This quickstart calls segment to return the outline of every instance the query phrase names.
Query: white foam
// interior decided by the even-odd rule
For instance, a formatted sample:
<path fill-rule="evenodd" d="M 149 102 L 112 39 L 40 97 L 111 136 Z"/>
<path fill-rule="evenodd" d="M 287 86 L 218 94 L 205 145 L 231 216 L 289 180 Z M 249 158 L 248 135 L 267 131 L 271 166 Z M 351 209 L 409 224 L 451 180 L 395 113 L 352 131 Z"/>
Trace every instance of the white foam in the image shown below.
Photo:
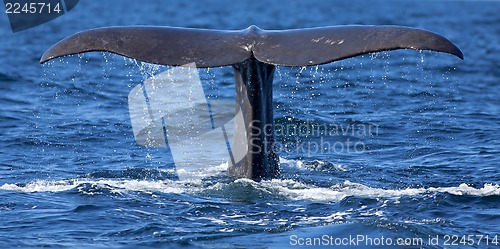
<path fill-rule="evenodd" d="M 480 196 L 489 196 L 500 195 L 500 186 L 497 184 L 494 185 L 490 183 L 486 183 L 482 188 L 477 189 L 472 187 L 465 183 L 463 183 L 456 187 L 431 188 L 429 189 L 430 191 L 443 192 L 455 195 L 459 195 Z"/>
<path fill-rule="evenodd" d="M 82 186 L 85 184 L 89 184 L 93 187 L 107 188 L 114 192 L 118 193 L 128 191 L 146 192 L 150 193 L 154 192 L 167 193 L 182 193 L 189 192 L 188 189 L 195 189 L 203 183 L 200 181 L 176 181 L 168 180 L 160 181 L 138 180 L 124 180 L 104 179 L 100 180 L 86 179 L 72 179 L 74 180 L 56 181 L 51 181 L 41 180 L 30 183 L 24 186 L 20 186 L 15 184 L 5 184 L 0 187 L 1 190 L 5 190 L 30 193 L 37 192 L 64 192 L 75 188 L 81 191 L 85 191 Z"/>
<path fill-rule="evenodd" d="M 230 184 L 245 182 L 243 183 L 252 185 L 256 189 L 270 193 L 276 193 L 290 200 L 307 200 L 323 202 L 327 201 L 339 201 L 347 197 L 352 196 L 374 198 L 412 196 L 437 193 L 446 193 L 454 195 L 467 196 L 491 196 L 500 195 L 500 186 L 495 184 L 487 183 L 480 188 L 475 188 L 464 183 L 456 187 L 444 187 L 391 189 L 375 188 L 347 181 L 328 187 L 319 187 L 286 179 L 282 180 L 276 179 L 267 181 L 257 182 L 245 179 L 239 179 L 232 183 L 217 183 L 209 186 L 201 180 L 187 180 L 181 181 L 165 180 L 161 181 L 147 180 L 127 180 L 105 179 L 91 179 L 79 178 L 81 179 L 62 180 L 56 181 L 38 180 L 25 185 L 7 184 L 0 186 L 0 190 L 32 193 L 35 192 L 62 192 L 74 189 L 81 191 L 85 191 L 84 184 L 89 184 L 93 187 L 108 189 L 112 192 L 119 193 L 130 191 L 136 192 L 157 193 L 187 193 L 196 194 L 208 189 L 222 191 Z"/>
<path fill-rule="evenodd" d="M 496 184 L 486 183 L 480 188 L 475 188 L 465 183 L 452 187 L 409 188 L 397 189 L 376 188 L 357 183 L 346 181 L 327 187 L 321 187 L 288 179 L 277 179 L 259 182 L 246 179 L 239 179 L 233 182 L 221 182 L 215 183 L 202 180 L 204 178 L 220 174 L 227 167 L 227 163 L 223 163 L 217 166 L 205 168 L 201 171 L 185 172 L 177 172 L 184 175 L 181 181 L 165 180 L 148 180 L 79 178 L 53 181 L 47 180 L 39 180 L 24 184 L 4 184 L 0 186 L 0 190 L 32 193 L 37 192 L 62 192 L 74 189 L 87 194 L 100 194 L 89 189 L 89 184 L 91 189 L 107 189 L 113 193 L 124 193 L 128 191 L 151 193 L 181 193 L 196 194 L 208 190 L 212 192 L 222 191 L 234 187 L 230 184 L 243 184 L 277 197 L 292 200 L 306 200 L 322 202 L 336 202 L 350 196 L 373 198 L 383 198 L 424 195 L 428 194 L 443 193 L 462 196 L 500 196 L 500 186 Z M 301 160 L 289 160 L 280 158 L 280 162 L 299 168 L 305 167 Z M 322 165 L 322 162 L 316 162 L 317 165 Z"/>
<path fill-rule="evenodd" d="M 279 159 L 280 163 L 286 164 L 290 167 L 296 168 L 300 170 L 315 170 L 320 171 L 324 166 L 328 164 L 328 162 L 323 161 L 319 160 L 315 160 L 311 163 L 307 163 L 301 160 L 293 160 L 280 157 Z M 338 171 L 347 171 L 347 169 L 343 166 L 339 164 L 331 164 L 334 169 Z"/>
<path fill-rule="evenodd" d="M 58 192 L 70 190 L 77 187 L 80 184 L 75 181 L 52 181 L 41 180 L 29 183 L 24 186 L 20 186 L 15 184 L 5 184 L 0 187 L 1 190 L 7 190 L 21 192 Z"/>
<path fill-rule="evenodd" d="M 321 222 L 331 223 L 334 222 L 338 222 L 345 219 L 345 218 L 349 217 L 353 210 L 349 210 L 345 212 L 338 212 L 334 213 L 324 216 L 308 216 L 300 217 L 300 223 L 303 224 L 313 224 Z"/>

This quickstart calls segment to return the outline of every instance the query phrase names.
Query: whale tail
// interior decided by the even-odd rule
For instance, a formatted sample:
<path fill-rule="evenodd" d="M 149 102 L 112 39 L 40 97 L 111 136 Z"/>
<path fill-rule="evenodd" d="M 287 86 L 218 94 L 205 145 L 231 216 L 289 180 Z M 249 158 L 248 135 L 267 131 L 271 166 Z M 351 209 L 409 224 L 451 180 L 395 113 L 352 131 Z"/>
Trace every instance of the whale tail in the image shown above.
<path fill-rule="evenodd" d="M 116 27 L 102 28 L 85 31 L 67 37 L 50 48 L 41 58 L 40 63 L 62 56 L 93 51 L 102 51 L 114 53 L 149 63 L 172 66 L 179 66 L 195 62 L 196 67 L 215 67 L 231 65 L 235 69 L 237 113 L 241 115 L 241 121 L 234 126 L 234 147 L 230 148 L 233 155 L 238 155 L 237 160 L 233 156 L 227 173 L 236 177 L 242 177 L 257 180 L 276 177 L 280 174 L 278 157 L 274 145 L 274 122 L 272 104 L 272 85 L 275 66 L 306 66 L 323 64 L 368 53 L 399 49 L 429 50 L 448 53 L 463 59 L 463 55 L 459 48 L 442 36 L 425 30 L 395 26 L 342 26 L 276 31 L 262 30 L 254 26 L 238 31 L 230 31 L 161 27 L 134 26 L 136 27 Z"/>
<path fill-rule="evenodd" d="M 305 66 L 323 64 L 363 54 L 388 50 L 403 49 L 429 50 L 454 54 L 463 60 L 463 55 L 459 48 L 446 38 L 435 33 L 419 29 L 397 26 L 372 26 L 349 25 L 340 26 L 274 31 L 262 30 L 255 26 L 239 31 L 228 31 L 167 27 L 136 26 L 126 27 L 110 27 L 94 29 L 77 33 L 62 40 L 50 48 L 41 58 L 41 63 L 58 57 L 85 52 L 98 51 L 110 52 L 154 64 L 177 66 L 193 63 L 198 67 L 214 67 L 232 65 L 241 63 L 253 55 L 258 61 L 269 64 L 287 66 Z"/>

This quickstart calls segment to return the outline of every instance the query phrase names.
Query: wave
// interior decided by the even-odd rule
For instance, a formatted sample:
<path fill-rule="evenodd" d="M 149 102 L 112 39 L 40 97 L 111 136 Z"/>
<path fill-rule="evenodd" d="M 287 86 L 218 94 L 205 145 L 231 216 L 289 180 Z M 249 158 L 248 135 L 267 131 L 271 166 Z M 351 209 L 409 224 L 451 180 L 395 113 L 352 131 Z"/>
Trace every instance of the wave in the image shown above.
<path fill-rule="evenodd" d="M 256 198 L 266 199 L 303 200 L 322 202 L 337 202 L 349 197 L 382 198 L 429 195 L 443 193 L 459 196 L 500 196 L 500 184 L 485 183 L 481 188 L 476 188 L 466 183 L 459 184 L 458 186 L 444 187 L 413 188 L 395 189 L 376 188 L 349 181 L 341 181 L 329 186 L 318 186 L 313 183 L 305 183 L 298 179 L 276 179 L 257 182 L 247 179 L 232 179 L 224 176 L 224 172 L 227 167 L 227 162 L 216 166 L 207 167 L 197 171 L 150 169 L 132 168 L 116 171 L 97 171 L 78 178 L 59 180 L 35 180 L 28 183 L 7 184 L 0 185 L 0 190 L 30 193 L 41 192 L 62 192 L 75 190 L 81 193 L 93 195 L 104 192 L 122 194 L 129 192 L 153 193 L 189 194 L 213 197 L 213 196 L 231 199 L 246 198 L 248 193 L 253 193 Z M 280 163 L 284 166 L 302 171 L 336 171 L 340 172 L 349 171 L 344 166 L 318 160 L 307 162 L 301 160 L 280 158 Z M 181 181 L 172 176 L 180 173 L 184 176 Z"/>
<path fill-rule="evenodd" d="M 323 202 L 337 202 L 349 197 L 382 198 L 427 195 L 442 193 L 458 196 L 500 196 L 500 185 L 487 183 L 480 188 L 475 188 L 465 183 L 452 187 L 439 187 L 394 189 L 374 188 L 362 184 L 346 181 L 327 187 L 318 187 L 314 185 L 302 183 L 298 181 L 289 179 L 277 179 L 259 182 L 246 179 L 239 179 L 232 181 L 220 181 L 188 180 L 177 181 L 173 180 L 146 180 L 124 179 L 108 179 L 74 178 L 76 179 L 54 181 L 38 180 L 25 184 L 4 184 L 0 186 L 0 190 L 30 193 L 41 192 L 62 192 L 76 190 L 81 193 L 90 194 L 101 193 L 95 189 L 106 190 L 112 193 L 122 194 L 127 192 L 160 193 L 206 195 L 222 195 L 231 199 L 231 195 L 236 195 L 240 192 L 247 194 L 252 192 L 264 199 L 305 200 Z"/>

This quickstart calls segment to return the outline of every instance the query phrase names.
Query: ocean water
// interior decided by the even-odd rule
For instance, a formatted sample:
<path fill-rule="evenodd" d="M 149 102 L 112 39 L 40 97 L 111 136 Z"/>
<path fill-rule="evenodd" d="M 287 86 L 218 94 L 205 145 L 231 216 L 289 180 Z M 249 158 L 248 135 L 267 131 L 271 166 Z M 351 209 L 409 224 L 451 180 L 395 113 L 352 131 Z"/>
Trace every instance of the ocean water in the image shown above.
<path fill-rule="evenodd" d="M 0 246 L 4 248 L 290 248 L 296 247 L 423 248 L 500 248 L 500 84 L 500 15 L 500 1 L 311 1 L 263 2 L 243 1 L 107 1 L 82 1 L 69 13 L 49 23 L 18 33 L 11 33 L 6 14 L 0 14 L 0 145 Z M 405 25 L 434 31 L 450 39 L 464 52 L 465 61 L 444 53 L 409 50 L 375 53 L 315 67 L 277 67 L 274 85 L 274 102 L 277 139 L 282 146 L 280 161 L 283 174 L 279 179 L 257 182 L 227 177 L 224 172 L 227 162 L 205 166 L 204 155 L 191 159 L 201 170 L 188 179 L 180 178 L 169 148 L 139 146 L 135 140 L 128 107 L 128 96 L 133 88 L 148 78 L 172 68 L 147 64 L 108 53 L 91 53 L 65 57 L 41 66 L 38 62 L 43 52 L 60 39 L 79 31 L 102 26 L 157 25 L 222 29 L 243 29 L 253 24 L 265 29 L 281 29 L 350 24 Z M 204 91 L 211 100 L 231 101 L 235 99 L 233 73 L 230 67 L 199 69 Z"/>

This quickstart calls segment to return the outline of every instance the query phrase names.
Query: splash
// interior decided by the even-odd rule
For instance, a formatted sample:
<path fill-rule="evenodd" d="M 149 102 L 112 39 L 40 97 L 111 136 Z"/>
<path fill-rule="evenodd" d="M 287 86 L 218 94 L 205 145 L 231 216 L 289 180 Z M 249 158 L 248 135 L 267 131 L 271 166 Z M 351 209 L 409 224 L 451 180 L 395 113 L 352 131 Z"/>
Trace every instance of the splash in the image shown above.
<path fill-rule="evenodd" d="M 439 193 L 445 193 L 457 196 L 474 196 L 478 197 L 491 196 L 500 196 L 500 184 L 485 183 L 480 189 L 473 187 L 466 183 L 453 187 L 408 188 L 404 189 L 392 189 L 376 188 L 348 181 L 339 182 L 329 187 L 320 187 L 290 179 L 276 179 L 258 182 L 247 179 L 210 181 L 199 179 L 194 179 L 177 181 L 173 180 L 152 180 L 75 178 L 75 179 L 53 181 L 39 180 L 24 184 L 4 184 L 0 186 L 0 190 L 30 193 L 43 192 L 64 192 L 74 190 L 86 194 L 96 194 L 88 189 L 104 189 L 112 193 L 123 194 L 129 192 L 135 192 L 152 194 L 157 193 L 186 194 L 205 196 L 209 195 L 222 196 L 232 199 L 231 195 L 235 192 L 255 193 L 261 198 L 278 199 L 296 201 L 331 202 L 338 202 L 348 197 L 381 198 L 391 198 L 409 196 L 433 195 Z M 227 168 L 227 164 L 223 164 L 208 169 L 203 172 L 198 172 L 195 178 L 202 176 L 212 176 L 215 172 L 219 172 L 223 166 Z"/>

